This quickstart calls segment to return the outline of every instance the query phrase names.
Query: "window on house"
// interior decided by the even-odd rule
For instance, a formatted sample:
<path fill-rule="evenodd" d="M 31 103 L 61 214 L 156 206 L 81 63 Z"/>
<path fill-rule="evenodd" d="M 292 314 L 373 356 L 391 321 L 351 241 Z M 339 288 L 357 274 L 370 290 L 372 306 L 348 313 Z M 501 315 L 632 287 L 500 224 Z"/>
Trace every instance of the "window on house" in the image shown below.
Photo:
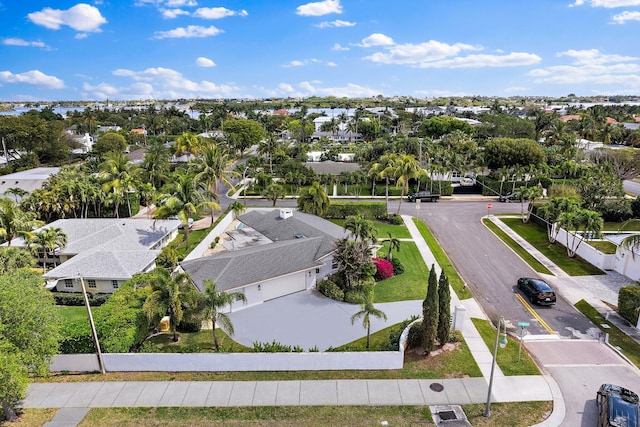
<path fill-rule="evenodd" d="M 94 288 L 98 287 L 96 285 L 96 281 L 93 279 L 89 279 L 88 282 L 88 287 L 90 288 Z"/>
<path fill-rule="evenodd" d="M 112 280 L 112 285 L 113 289 L 118 289 L 119 285 L 118 281 L 116 280 Z"/>
<path fill-rule="evenodd" d="M 74 287 L 72 279 L 64 279 L 64 284 L 65 288 L 72 288 Z"/>

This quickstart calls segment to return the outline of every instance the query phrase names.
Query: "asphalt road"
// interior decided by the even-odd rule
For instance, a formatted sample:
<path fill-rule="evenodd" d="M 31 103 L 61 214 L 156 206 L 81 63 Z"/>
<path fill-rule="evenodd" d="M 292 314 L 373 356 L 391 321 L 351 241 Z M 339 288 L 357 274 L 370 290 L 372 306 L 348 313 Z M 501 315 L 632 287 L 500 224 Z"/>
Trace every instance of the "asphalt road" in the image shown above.
<path fill-rule="evenodd" d="M 437 203 L 421 203 L 419 211 L 413 203 L 402 203 L 401 213 L 416 216 L 425 222 L 471 290 L 475 298 L 495 324 L 500 316 L 504 316 L 510 332 L 516 333 L 518 322 L 529 322 L 528 334 L 547 335 L 555 332 L 563 337 L 578 338 L 598 336 L 592 324 L 569 303 L 558 294 L 557 304 L 551 307 L 533 306 L 517 298 L 515 286 L 519 277 L 538 277 L 536 272 L 481 223 L 481 218 L 488 213 L 487 201 L 441 201 Z M 504 213 L 520 213 L 521 207 L 519 203 L 501 203 L 491 202 L 491 214 Z M 397 201 L 389 201 L 389 212 L 395 212 L 397 208 Z M 536 316 L 540 317 L 544 322 L 539 321 Z"/>

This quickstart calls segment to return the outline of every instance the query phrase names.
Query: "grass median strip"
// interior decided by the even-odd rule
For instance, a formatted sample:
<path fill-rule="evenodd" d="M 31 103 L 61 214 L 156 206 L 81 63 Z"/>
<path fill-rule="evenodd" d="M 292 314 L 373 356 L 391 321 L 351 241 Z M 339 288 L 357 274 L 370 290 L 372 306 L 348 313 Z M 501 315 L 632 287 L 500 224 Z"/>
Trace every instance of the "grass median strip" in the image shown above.
<path fill-rule="evenodd" d="M 568 257 L 564 246 L 557 242 L 552 244 L 548 242 L 546 230 L 540 226 L 530 222 L 525 224 L 520 218 L 501 218 L 501 221 L 508 226 L 538 250 L 560 268 L 570 276 L 597 275 L 605 274 L 602 270 L 576 256 L 572 258 Z"/>
<path fill-rule="evenodd" d="M 455 291 L 459 299 L 464 300 L 472 297 L 471 293 L 446 254 L 442 249 L 435 238 L 424 223 L 420 219 L 414 218 L 414 222 L 435 258 L 437 262 L 444 271 L 448 278 L 450 284 Z M 428 277 L 425 277 L 425 284 L 428 279 Z M 426 267 L 431 268 L 431 266 Z"/>
<path fill-rule="evenodd" d="M 584 300 L 580 300 L 575 306 L 582 313 L 594 324 L 603 331 L 609 334 L 609 342 L 612 346 L 616 347 L 633 363 L 638 367 L 640 367 L 640 344 L 627 335 L 613 324 L 607 320 L 592 306 Z M 603 323 L 609 326 L 608 328 L 602 328 Z"/>
<path fill-rule="evenodd" d="M 495 234 L 508 246 L 537 272 L 539 273 L 552 275 L 552 272 L 521 246 L 491 220 L 485 218 L 482 220 L 484 225 L 488 228 Z"/>

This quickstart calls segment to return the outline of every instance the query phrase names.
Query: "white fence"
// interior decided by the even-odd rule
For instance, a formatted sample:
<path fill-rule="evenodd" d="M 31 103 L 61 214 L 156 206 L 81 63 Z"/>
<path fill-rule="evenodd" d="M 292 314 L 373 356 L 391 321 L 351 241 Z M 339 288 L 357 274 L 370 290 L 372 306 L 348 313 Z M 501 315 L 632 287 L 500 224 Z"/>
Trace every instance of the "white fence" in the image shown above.
<path fill-rule="evenodd" d="M 593 265 L 603 270 L 614 270 L 615 254 L 605 254 L 591 246 L 585 241 L 579 244 L 576 254 Z M 563 229 L 558 229 L 557 242 L 567 247 L 567 231 Z M 582 240 L 582 236 L 578 234 L 575 238 L 575 244 L 573 234 L 569 232 L 568 241 L 570 247 L 573 243 L 574 248 Z"/>

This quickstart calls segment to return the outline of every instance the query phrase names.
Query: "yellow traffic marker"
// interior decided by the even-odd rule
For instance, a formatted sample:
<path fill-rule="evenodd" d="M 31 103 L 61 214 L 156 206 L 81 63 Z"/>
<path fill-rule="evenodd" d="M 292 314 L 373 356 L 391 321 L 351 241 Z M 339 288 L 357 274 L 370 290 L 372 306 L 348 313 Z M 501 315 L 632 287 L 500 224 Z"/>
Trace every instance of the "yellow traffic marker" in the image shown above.
<path fill-rule="evenodd" d="M 557 332 L 552 329 L 536 312 L 526 300 L 519 293 L 515 293 L 516 298 L 520 301 L 525 308 L 529 311 L 540 324 L 543 328 L 553 335 L 557 335 Z"/>

